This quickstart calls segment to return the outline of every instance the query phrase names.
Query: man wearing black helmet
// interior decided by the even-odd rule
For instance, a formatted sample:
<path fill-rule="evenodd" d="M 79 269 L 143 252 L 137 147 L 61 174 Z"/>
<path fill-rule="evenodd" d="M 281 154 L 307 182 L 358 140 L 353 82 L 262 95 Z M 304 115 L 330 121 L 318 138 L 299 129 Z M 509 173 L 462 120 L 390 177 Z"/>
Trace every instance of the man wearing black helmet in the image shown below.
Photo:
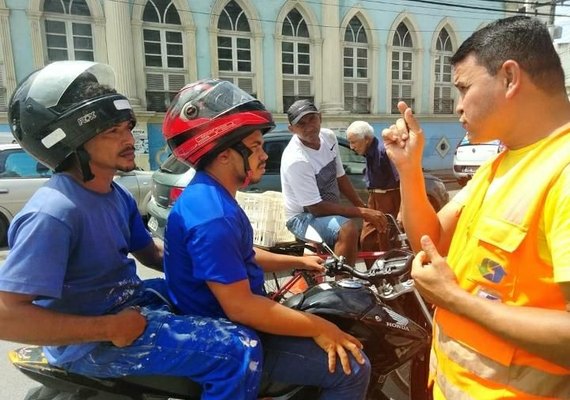
<path fill-rule="evenodd" d="M 13 133 L 23 148 L 56 172 L 46 185 L 38 190 L 10 225 L 9 237 L 10 251 L 0 273 L 0 339 L 44 345 L 44 353 L 50 363 L 80 374 L 101 377 L 121 377 L 127 375 L 174 375 L 192 379 L 203 385 L 202 399 L 222 400 L 255 399 L 260 379 L 261 349 L 253 344 L 256 337 L 255 332 L 220 319 L 172 314 L 164 279 L 142 281 L 136 274 L 136 265 L 129 253 L 145 265 L 162 267 L 162 249 L 155 244 L 144 226 L 133 196 L 112 180 L 117 170 L 128 171 L 135 168 L 132 129 L 137 122 L 128 100 L 111 88 L 114 73 L 109 66 L 90 62 L 67 61 L 53 63 L 31 75 L 20 84 L 10 101 L 9 116 Z"/>
<path fill-rule="evenodd" d="M 362 345 L 358 340 L 323 318 L 288 308 L 264 297 L 263 272 L 294 267 L 320 269 L 315 257 L 296 257 L 274 254 L 253 247 L 253 231 L 248 218 L 235 200 L 237 190 L 250 182 L 257 182 L 264 172 L 267 155 L 263 149 L 263 134 L 274 127 L 272 116 L 261 103 L 229 82 L 208 79 L 185 86 L 173 101 L 165 117 L 163 131 L 175 156 L 197 168 L 196 175 L 178 199 L 169 214 L 165 235 L 165 274 L 174 303 L 183 313 L 226 319 L 258 330 L 264 350 L 263 372 L 269 379 L 285 383 L 321 387 L 321 399 L 364 400 L 370 374 L 370 363 L 361 351 Z"/>

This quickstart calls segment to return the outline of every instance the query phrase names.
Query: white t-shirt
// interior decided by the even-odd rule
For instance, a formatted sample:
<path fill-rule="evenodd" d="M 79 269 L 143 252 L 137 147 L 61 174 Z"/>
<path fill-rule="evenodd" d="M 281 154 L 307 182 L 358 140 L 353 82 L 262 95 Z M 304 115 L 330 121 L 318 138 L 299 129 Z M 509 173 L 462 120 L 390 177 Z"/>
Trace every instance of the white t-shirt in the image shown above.
<path fill-rule="evenodd" d="M 289 143 L 283 152 L 282 156 L 280 173 L 283 198 L 284 198 L 285 214 L 287 219 L 305 211 L 304 207 L 316 204 L 324 201 L 339 202 L 340 196 L 337 179 L 345 174 L 340 155 L 338 142 L 334 133 L 328 129 L 321 129 L 319 136 L 321 144 L 319 149 L 315 150 L 303 145 L 297 135 L 293 135 Z"/>

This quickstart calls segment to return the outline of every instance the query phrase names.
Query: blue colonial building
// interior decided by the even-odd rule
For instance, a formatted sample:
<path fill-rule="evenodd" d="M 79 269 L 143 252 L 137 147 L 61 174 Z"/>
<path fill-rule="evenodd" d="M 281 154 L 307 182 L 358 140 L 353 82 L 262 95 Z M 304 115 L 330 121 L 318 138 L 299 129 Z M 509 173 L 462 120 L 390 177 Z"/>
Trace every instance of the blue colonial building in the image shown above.
<path fill-rule="evenodd" d="M 139 120 L 135 130 L 139 165 L 155 169 L 168 153 L 161 132 L 161 123 L 170 100 L 183 85 L 198 79 L 211 76 L 232 81 L 259 98 L 274 114 L 279 129 L 286 129 L 285 109 L 298 98 L 311 98 L 323 111 L 323 125 L 342 133 L 353 120 L 364 119 L 371 123 L 379 134 L 382 128 L 392 124 L 398 116 L 395 106 L 399 99 L 407 100 L 422 123 L 427 137 L 423 166 L 431 170 L 450 167 L 455 146 L 464 134 L 454 114 L 456 95 L 451 76 L 450 57 L 464 39 L 485 23 L 517 11 L 507 2 L 491 2 L 480 0 L 425 1 L 417 0 L 363 1 L 345 0 L 0 0 L 0 132 L 9 132 L 5 106 L 17 84 L 31 72 L 53 61 L 66 59 L 87 60 L 109 63 L 117 71 L 117 89 L 132 101 Z"/>

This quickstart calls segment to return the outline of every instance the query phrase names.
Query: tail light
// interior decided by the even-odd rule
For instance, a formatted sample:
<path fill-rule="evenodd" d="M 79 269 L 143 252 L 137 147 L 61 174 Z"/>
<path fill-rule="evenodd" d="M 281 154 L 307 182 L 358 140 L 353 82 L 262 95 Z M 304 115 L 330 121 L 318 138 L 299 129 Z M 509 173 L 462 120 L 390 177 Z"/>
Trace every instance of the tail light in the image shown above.
<path fill-rule="evenodd" d="M 175 202 L 182 193 L 184 189 L 184 187 L 175 187 L 177 186 L 170 188 L 169 197 L 169 201 L 168 205 L 169 207 L 173 206 Z"/>

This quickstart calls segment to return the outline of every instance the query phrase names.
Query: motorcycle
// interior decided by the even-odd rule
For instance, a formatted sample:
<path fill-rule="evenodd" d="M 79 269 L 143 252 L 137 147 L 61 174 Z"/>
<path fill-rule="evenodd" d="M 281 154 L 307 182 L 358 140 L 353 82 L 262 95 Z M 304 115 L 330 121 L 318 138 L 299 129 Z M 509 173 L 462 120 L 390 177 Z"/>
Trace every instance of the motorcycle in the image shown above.
<path fill-rule="evenodd" d="M 400 248 L 388 251 L 376 260 L 369 271 L 360 271 L 346 264 L 343 256 L 337 256 L 310 226 L 306 234 L 306 241 L 316 243 L 327 251 L 330 256 L 324 263 L 326 274 L 333 278 L 343 274 L 351 277 L 334 280 L 327 280 L 309 287 L 303 292 L 287 298 L 283 304 L 294 309 L 316 314 L 331 321 L 360 340 L 364 346 L 363 350 L 371 361 L 372 373 L 367 400 L 384 400 L 390 398 L 382 391 L 389 375 L 399 377 L 406 385 L 411 400 L 422 400 L 431 398 L 427 388 L 428 355 L 431 338 L 431 312 L 413 286 L 409 273 L 413 256 L 402 234 L 398 235 L 401 243 Z M 42 354 L 41 346 L 27 346 L 10 352 L 10 359 L 13 365 L 30 378 L 40 383 L 39 387 L 30 390 L 24 400 L 90 400 L 167 399 L 199 400 L 201 389 L 199 385 L 185 378 L 168 376 L 131 376 L 116 378 L 97 378 L 78 375 L 50 365 Z M 262 382 L 259 398 L 265 400 L 312 400 L 318 397 L 318 389 L 275 382 Z"/>

